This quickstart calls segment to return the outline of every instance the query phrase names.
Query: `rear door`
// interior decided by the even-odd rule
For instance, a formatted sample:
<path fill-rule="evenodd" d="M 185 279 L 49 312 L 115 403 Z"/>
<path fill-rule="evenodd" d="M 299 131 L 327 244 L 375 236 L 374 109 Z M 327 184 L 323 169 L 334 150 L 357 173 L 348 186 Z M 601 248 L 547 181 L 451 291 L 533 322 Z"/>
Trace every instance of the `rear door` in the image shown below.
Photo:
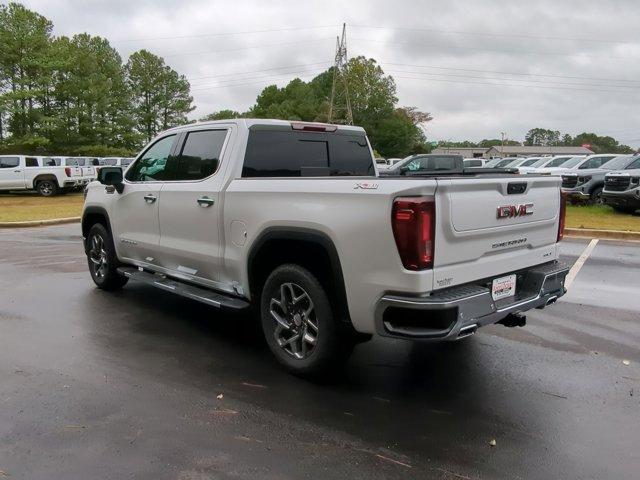
<path fill-rule="evenodd" d="M 436 197 L 436 232 L 434 274 L 434 288 L 441 288 L 495 276 L 555 259 L 560 205 L 559 178 L 550 176 L 520 177 L 508 176 L 497 178 L 479 176 L 474 178 L 439 179 Z"/>
<path fill-rule="evenodd" d="M 160 236 L 161 266 L 172 271 L 174 275 L 214 282 L 218 281 L 221 264 L 221 199 L 220 194 L 223 184 L 223 170 L 227 165 L 225 152 L 229 137 L 234 130 L 231 126 L 217 126 L 192 130 L 181 135 L 176 150 L 176 167 L 171 180 L 165 183 L 162 188 L 159 214 L 160 222 Z"/>
<path fill-rule="evenodd" d="M 111 193 L 116 196 L 112 211 L 112 220 L 114 231 L 114 240 L 119 256 L 140 263 L 156 265 L 158 261 L 156 258 L 160 237 L 159 218 L 160 192 L 164 181 L 169 177 L 172 163 L 171 155 L 177 135 L 172 134 L 160 138 L 150 145 L 126 173 L 124 190 L 121 195 L 116 192 Z"/>
<path fill-rule="evenodd" d="M 25 187 L 24 176 L 24 166 L 21 162 L 19 156 L 6 156 L 4 157 L 0 157 L 0 189 L 23 188 Z"/>

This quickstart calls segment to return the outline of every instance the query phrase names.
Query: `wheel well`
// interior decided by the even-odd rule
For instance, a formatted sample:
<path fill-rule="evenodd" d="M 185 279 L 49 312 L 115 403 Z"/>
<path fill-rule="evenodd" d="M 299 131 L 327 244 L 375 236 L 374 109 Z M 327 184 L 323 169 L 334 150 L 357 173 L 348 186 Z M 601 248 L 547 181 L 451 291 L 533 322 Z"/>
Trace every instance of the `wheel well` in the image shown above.
<path fill-rule="evenodd" d="M 256 243 L 249 256 L 248 271 L 251 297 L 258 302 L 265 282 L 270 273 L 278 266 L 289 263 L 297 264 L 310 271 L 325 288 L 333 304 L 338 307 L 336 313 L 337 317 L 346 322 L 350 322 L 342 272 L 338 256 L 332 242 L 322 234 L 307 233 L 296 231 L 292 232 L 277 232 L 265 236 Z"/>
<path fill-rule="evenodd" d="M 111 233 L 110 227 L 110 223 L 107 215 L 105 212 L 98 210 L 89 210 L 84 213 L 82 220 L 82 225 L 81 223 L 83 237 L 86 238 L 88 234 L 91 227 L 97 223 L 101 223 L 106 228 L 109 233 Z"/>
<path fill-rule="evenodd" d="M 41 175 L 36 177 L 33 182 L 33 188 L 37 188 L 38 183 L 44 180 L 53 180 L 54 183 L 59 187 L 58 181 L 57 180 L 57 176 L 48 174 L 50 175 L 44 174 L 46 175 Z"/>

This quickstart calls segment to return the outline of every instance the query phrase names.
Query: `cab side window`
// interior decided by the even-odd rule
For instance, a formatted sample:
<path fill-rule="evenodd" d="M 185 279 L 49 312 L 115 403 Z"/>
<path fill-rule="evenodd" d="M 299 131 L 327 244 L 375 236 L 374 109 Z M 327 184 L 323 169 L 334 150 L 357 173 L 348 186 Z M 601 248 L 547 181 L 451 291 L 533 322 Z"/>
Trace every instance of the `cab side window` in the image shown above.
<path fill-rule="evenodd" d="M 214 174 L 218 168 L 223 145 L 227 134 L 227 130 L 200 130 L 187 133 L 182 150 L 178 158 L 176 171 L 170 180 L 200 180 L 208 177 Z"/>
<path fill-rule="evenodd" d="M 20 157 L 2 157 L 4 158 L 0 158 L 0 168 L 13 168 L 18 167 L 20 163 L 19 158 Z"/>
<path fill-rule="evenodd" d="M 612 158 L 608 157 L 595 157 L 587 161 L 582 165 L 578 168 L 581 169 L 587 169 L 598 168 Z"/>
<path fill-rule="evenodd" d="M 167 167 L 169 158 L 176 136 L 175 134 L 162 138 L 149 147 L 139 159 L 131 165 L 126 174 L 126 180 L 134 182 L 147 182 L 168 180 L 168 171 Z"/>
<path fill-rule="evenodd" d="M 25 160 L 25 166 L 28 167 L 38 167 L 38 162 L 37 158 L 33 157 L 26 157 Z"/>

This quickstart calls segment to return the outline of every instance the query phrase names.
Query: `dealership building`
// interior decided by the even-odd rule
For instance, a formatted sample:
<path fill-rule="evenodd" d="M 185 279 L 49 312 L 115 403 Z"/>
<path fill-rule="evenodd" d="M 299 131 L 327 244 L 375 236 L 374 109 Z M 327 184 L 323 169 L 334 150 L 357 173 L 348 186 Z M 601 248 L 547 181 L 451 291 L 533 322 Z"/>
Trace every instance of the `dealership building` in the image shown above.
<path fill-rule="evenodd" d="M 539 156 L 548 155 L 589 155 L 595 153 L 588 148 L 580 146 L 576 147 L 570 146 L 503 146 L 499 145 L 490 147 L 440 147 L 433 150 L 432 153 L 437 154 L 455 154 L 460 155 L 466 158 L 482 158 L 513 157 Z"/>

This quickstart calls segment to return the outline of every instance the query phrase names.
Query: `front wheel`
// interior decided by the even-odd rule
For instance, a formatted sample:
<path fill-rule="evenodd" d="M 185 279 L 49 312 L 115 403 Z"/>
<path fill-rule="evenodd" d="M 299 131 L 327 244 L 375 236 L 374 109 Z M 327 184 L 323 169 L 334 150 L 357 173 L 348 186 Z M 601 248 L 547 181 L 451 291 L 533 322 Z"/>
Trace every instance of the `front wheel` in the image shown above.
<path fill-rule="evenodd" d="M 340 361 L 344 360 L 353 347 L 352 337 L 342 334 L 343 330 L 336 323 L 328 296 L 324 288 L 311 272 L 298 265 L 286 264 L 275 269 L 268 278 L 264 286 L 261 297 L 261 322 L 266 340 L 271 350 L 281 364 L 294 374 L 310 376 L 326 372 Z"/>
<path fill-rule="evenodd" d="M 635 207 L 627 207 L 617 206 L 613 206 L 614 210 L 620 213 L 629 214 L 634 214 L 637 209 L 639 208 Z"/>
<path fill-rule="evenodd" d="M 110 234 L 102 224 L 95 224 L 91 228 L 87 237 L 87 258 L 89 270 L 94 283 L 101 289 L 109 291 L 120 289 L 127 283 L 128 279 L 117 272 L 118 262 L 112 238 Z"/>
<path fill-rule="evenodd" d="M 590 197 L 589 202 L 591 205 L 603 205 L 603 199 L 602 197 L 603 187 L 599 187 L 595 189 L 591 193 Z"/>

